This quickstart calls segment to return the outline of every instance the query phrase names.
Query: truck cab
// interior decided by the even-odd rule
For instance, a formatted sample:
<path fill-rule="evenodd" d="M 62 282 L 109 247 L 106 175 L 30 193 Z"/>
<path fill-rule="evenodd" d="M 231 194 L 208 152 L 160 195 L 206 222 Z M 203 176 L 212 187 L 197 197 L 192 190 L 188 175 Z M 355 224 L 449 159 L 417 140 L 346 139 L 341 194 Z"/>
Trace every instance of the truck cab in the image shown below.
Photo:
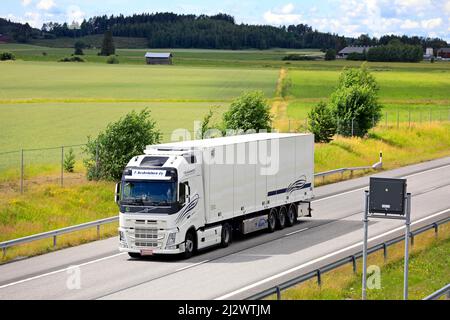
<path fill-rule="evenodd" d="M 205 219 L 203 203 L 201 197 L 203 195 L 201 169 L 193 153 L 180 150 L 167 150 L 151 149 L 146 151 L 147 154 L 137 156 L 131 159 L 124 170 L 121 181 L 116 188 L 116 201 L 120 207 L 119 220 L 119 233 L 120 251 L 126 251 L 133 257 L 138 257 L 144 255 L 185 253 L 188 244 L 188 255 L 192 252 L 197 243 L 195 231 L 205 224 Z M 185 236 L 191 230 L 192 238 L 187 245 Z"/>

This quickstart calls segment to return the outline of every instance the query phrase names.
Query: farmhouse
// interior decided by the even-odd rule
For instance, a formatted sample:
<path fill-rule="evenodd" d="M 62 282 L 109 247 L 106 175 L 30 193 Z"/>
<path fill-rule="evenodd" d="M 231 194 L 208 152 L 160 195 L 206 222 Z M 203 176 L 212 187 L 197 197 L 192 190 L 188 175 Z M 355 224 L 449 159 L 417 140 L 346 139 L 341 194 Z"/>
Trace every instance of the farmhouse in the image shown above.
<path fill-rule="evenodd" d="M 365 50 L 366 52 L 372 47 L 368 46 L 347 46 L 338 52 L 338 56 L 342 58 L 347 58 L 349 54 L 354 53 L 358 53 L 362 54 Z"/>
<path fill-rule="evenodd" d="M 442 58 L 445 59 L 450 59 L 450 48 L 442 48 L 437 51 L 437 56 Z"/>
<path fill-rule="evenodd" d="M 148 64 L 164 64 L 171 65 L 172 63 L 172 54 L 170 53 L 163 53 L 147 52 L 145 55 L 147 65 Z"/>

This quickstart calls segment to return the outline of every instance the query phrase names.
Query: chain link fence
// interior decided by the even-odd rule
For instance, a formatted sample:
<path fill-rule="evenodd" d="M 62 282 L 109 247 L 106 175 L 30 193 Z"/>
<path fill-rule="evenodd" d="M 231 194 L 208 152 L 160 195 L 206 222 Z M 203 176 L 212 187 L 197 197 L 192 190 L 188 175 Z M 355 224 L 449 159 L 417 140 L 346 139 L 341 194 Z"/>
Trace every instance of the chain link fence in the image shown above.
<path fill-rule="evenodd" d="M 84 151 L 84 144 L 51 147 L 47 148 L 24 149 L 4 152 L 0 152 L 0 190 L 6 190 L 23 193 L 32 186 L 51 183 L 63 186 L 83 181 L 86 177 L 86 172 L 83 161 L 87 156 Z M 450 108 L 435 108 L 415 110 L 409 109 L 400 109 L 396 111 L 384 111 L 381 118 L 372 130 L 381 129 L 388 129 L 411 128 L 415 126 L 446 122 L 450 122 Z M 287 119 L 274 121 L 278 132 L 308 132 L 308 118 L 303 119 Z M 354 118 L 345 120 L 338 120 L 336 124 L 338 131 L 349 136 L 360 136 L 363 132 Z M 162 142 L 169 142 L 174 140 L 198 139 L 193 130 L 177 130 L 171 132 L 162 132 Z M 372 119 L 372 126 L 376 121 Z"/>

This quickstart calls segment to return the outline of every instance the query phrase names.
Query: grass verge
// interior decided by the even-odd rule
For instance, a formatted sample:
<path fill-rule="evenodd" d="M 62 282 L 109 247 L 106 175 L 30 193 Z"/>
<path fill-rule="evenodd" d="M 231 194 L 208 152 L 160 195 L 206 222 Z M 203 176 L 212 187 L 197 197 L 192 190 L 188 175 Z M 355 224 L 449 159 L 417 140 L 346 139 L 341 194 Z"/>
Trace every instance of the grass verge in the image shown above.
<path fill-rule="evenodd" d="M 437 238 L 432 229 L 416 237 L 410 252 L 409 277 L 409 299 L 421 299 L 441 288 L 450 282 L 450 254 L 450 224 L 440 226 Z M 283 292 L 281 296 L 283 300 L 313 300 L 317 299 L 326 300 L 361 299 L 361 286 L 362 272 L 361 261 L 358 260 L 357 273 L 353 273 L 351 263 L 322 275 L 322 285 L 318 286 L 316 280 L 312 279 Z M 368 256 L 368 266 L 373 265 L 379 266 L 381 271 L 381 288 L 367 290 L 367 298 L 375 300 L 393 300 L 402 299 L 403 287 L 403 268 L 404 242 L 388 247 L 388 258 L 385 262 L 382 250 Z M 272 295 L 269 299 L 276 299 Z"/>

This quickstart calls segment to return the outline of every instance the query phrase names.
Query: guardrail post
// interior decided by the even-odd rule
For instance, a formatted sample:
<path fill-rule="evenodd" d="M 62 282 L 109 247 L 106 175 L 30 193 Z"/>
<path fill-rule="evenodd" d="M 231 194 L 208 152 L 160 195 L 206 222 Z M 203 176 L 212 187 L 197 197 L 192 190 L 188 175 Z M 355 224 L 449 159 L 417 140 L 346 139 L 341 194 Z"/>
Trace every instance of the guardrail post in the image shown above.
<path fill-rule="evenodd" d="M 57 235 L 54 235 L 53 238 L 53 247 L 56 248 L 57 244 Z"/>
<path fill-rule="evenodd" d="M 317 281 L 319 288 L 321 285 L 321 281 L 322 283 L 321 278 L 321 273 L 320 269 L 317 269 Z"/>
<path fill-rule="evenodd" d="M 100 225 L 97 225 L 97 237 L 99 240 L 100 236 Z"/>
<path fill-rule="evenodd" d="M 435 233 L 435 237 L 437 240 L 438 236 L 438 225 L 439 224 L 435 223 L 433 225 L 434 227 Z"/>
<path fill-rule="evenodd" d="M 281 291 L 279 287 L 277 285 L 276 290 L 277 300 L 281 300 Z"/>
<path fill-rule="evenodd" d="M 354 255 L 352 255 L 351 259 L 352 257 L 352 260 L 353 272 L 356 273 L 356 259 Z"/>
<path fill-rule="evenodd" d="M 6 256 L 6 252 L 7 248 L 5 247 L 4 246 L 2 250 L 3 252 L 3 260 Z"/>
<path fill-rule="evenodd" d="M 411 241 L 411 246 L 414 246 L 414 235 L 411 231 L 410 233 L 410 237 L 411 239 L 410 243 Z"/>
<path fill-rule="evenodd" d="M 383 253 L 384 261 L 386 264 L 387 260 L 387 247 L 386 243 L 383 243 Z"/>

